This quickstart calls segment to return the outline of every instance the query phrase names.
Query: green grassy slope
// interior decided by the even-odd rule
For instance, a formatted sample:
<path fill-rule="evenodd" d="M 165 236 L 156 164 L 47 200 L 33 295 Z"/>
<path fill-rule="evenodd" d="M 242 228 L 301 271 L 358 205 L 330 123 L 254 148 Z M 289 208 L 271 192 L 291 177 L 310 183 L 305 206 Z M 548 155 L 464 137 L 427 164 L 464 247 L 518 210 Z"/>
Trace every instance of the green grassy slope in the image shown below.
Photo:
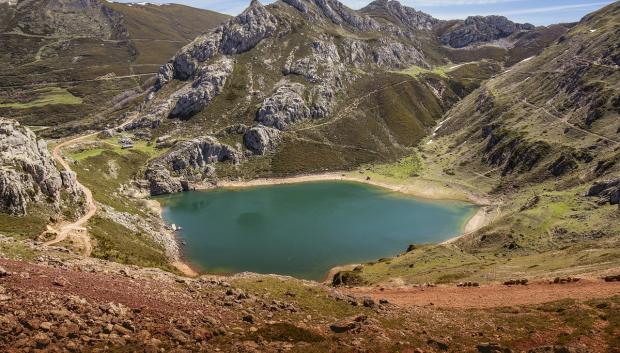
<path fill-rule="evenodd" d="M 598 199 L 584 196 L 593 182 L 620 176 L 620 114 L 616 98 L 620 88 L 616 39 L 620 26 L 620 4 L 616 3 L 588 16 L 557 43 L 544 51 L 540 56 L 519 64 L 485 84 L 450 110 L 436 134 L 418 149 L 423 161 L 418 173 L 425 177 L 464 185 L 470 189 L 487 193 L 498 204 L 500 215 L 489 225 L 464 237 L 450 246 L 424 246 L 386 262 L 366 265 L 358 275 L 369 283 L 385 281 L 394 277 L 401 277 L 407 282 L 474 280 L 502 280 L 518 274 L 544 277 L 556 274 L 593 272 L 620 265 L 618 206 L 600 203 Z"/>
<path fill-rule="evenodd" d="M 128 98 L 148 87 L 148 81 L 159 68 L 164 63 L 180 48 L 197 35 L 222 23 L 228 16 L 209 11 L 178 5 L 134 5 L 104 2 L 104 6 L 114 10 L 122 19 L 118 32 L 127 34 L 129 40 L 90 36 L 79 31 L 69 33 L 42 35 L 11 33 L 0 34 L 3 45 L 0 49 L 0 76 L 3 82 L 0 86 L 0 115 L 16 119 L 29 125 L 42 125 L 55 127 L 44 132 L 49 136 L 65 135 L 90 126 L 104 126 L 103 119 L 120 114 L 127 105 L 122 103 Z M 70 100 L 60 99 L 42 100 L 36 97 L 41 90 L 67 91 L 74 98 Z M 102 116 L 92 115 L 109 108 Z M 54 10 L 50 10 L 50 16 L 54 16 Z"/>

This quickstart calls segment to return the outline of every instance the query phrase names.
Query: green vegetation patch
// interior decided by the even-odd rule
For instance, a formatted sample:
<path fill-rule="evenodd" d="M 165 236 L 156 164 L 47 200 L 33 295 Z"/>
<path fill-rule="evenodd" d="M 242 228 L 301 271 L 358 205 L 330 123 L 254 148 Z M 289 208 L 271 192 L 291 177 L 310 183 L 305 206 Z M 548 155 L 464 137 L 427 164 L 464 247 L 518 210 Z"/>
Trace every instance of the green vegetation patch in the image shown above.
<path fill-rule="evenodd" d="M 77 105 L 82 104 L 82 98 L 76 97 L 67 90 L 59 87 L 48 87 L 33 91 L 33 96 L 31 100 L 22 102 L 8 102 L 0 103 L 0 108 L 24 109 L 37 108 L 49 105 Z"/>
<path fill-rule="evenodd" d="M 284 279 L 273 277 L 262 277 L 260 278 L 242 278 L 234 280 L 232 284 L 237 287 L 250 292 L 263 294 L 272 299 L 290 302 L 294 302 L 306 311 L 321 316 L 325 315 L 340 319 L 360 312 L 360 308 L 351 305 L 345 301 L 338 301 L 328 297 L 326 292 L 320 286 L 308 285 L 301 281 L 293 279 Z M 294 292 L 294 296 L 289 295 Z"/>
<path fill-rule="evenodd" d="M 168 265 L 168 260 L 164 254 L 164 250 L 155 244 L 146 240 L 144 235 L 134 232 L 119 224 L 107 219 L 99 217 L 94 217 L 88 224 L 90 229 L 90 233 L 96 240 L 96 244 L 93 249 L 92 256 L 120 263 L 145 267 L 155 267 L 163 269 L 167 271 L 174 271 L 174 269 Z"/>
<path fill-rule="evenodd" d="M 29 210 L 29 214 L 25 216 L 16 216 L 0 213 L 0 233 L 10 236 L 17 237 L 35 238 L 36 237 L 44 232 L 49 221 L 50 214 L 43 209 L 34 208 L 31 204 L 28 210 Z"/>
<path fill-rule="evenodd" d="M 418 173 L 422 167 L 422 163 L 417 152 L 413 154 L 405 157 L 394 163 L 380 164 L 367 166 L 364 168 L 370 172 L 383 176 L 398 179 L 406 179 L 417 176 Z"/>
<path fill-rule="evenodd" d="M 447 73 L 461 66 L 460 65 L 450 64 L 446 64 L 448 65 L 443 65 L 430 68 L 431 69 L 418 66 L 413 66 L 407 69 L 394 72 L 396 73 L 405 74 L 416 78 L 424 74 L 433 74 L 438 75 L 444 78 L 448 78 Z"/>
<path fill-rule="evenodd" d="M 113 138 L 98 140 L 93 140 L 94 145 L 87 145 L 68 151 L 67 155 L 72 159 L 76 161 L 80 161 L 92 157 L 96 157 L 100 155 L 105 151 L 112 152 L 121 155 L 129 155 L 136 152 L 142 153 L 152 157 L 162 154 L 166 149 L 157 149 L 154 144 L 141 140 L 133 142 L 133 148 L 123 148 L 120 143 L 118 138 Z"/>
<path fill-rule="evenodd" d="M 93 156 L 89 156 L 77 161 L 73 167 L 77 174 L 80 181 L 93 192 L 95 200 L 110 206 L 121 212 L 127 212 L 137 214 L 143 214 L 142 207 L 131 200 L 118 194 L 118 190 L 120 185 L 128 183 L 136 174 L 141 166 L 145 165 L 150 156 L 143 152 L 130 150 L 122 155 L 111 150 L 103 150 L 98 154 Z"/>

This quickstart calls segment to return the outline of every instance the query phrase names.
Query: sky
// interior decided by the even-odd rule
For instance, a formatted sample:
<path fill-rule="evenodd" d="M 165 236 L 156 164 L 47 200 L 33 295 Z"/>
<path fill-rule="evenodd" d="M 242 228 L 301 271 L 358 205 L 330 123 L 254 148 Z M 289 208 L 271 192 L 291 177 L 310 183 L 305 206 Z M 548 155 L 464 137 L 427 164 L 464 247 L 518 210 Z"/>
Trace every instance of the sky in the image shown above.
<path fill-rule="evenodd" d="M 522 23 L 527 22 L 537 25 L 545 25 L 564 22 L 576 22 L 585 15 L 613 2 L 609 0 L 400 0 L 402 4 L 430 14 L 439 19 L 457 19 L 464 18 L 470 15 L 489 15 L 494 14 L 503 15 L 516 22 Z M 208 9 L 232 15 L 238 14 L 249 4 L 250 0 L 166 0 L 158 2 L 166 3 L 173 2 Z M 373 0 L 340 0 L 353 9 L 362 8 Z M 274 0 L 260 0 L 264 4 L 274 2 Z M 134 2 L 126 0 L 115 0 L 122 2 Z M 157 3 L 158 1 L 151 0 L 148 2 Z"/>

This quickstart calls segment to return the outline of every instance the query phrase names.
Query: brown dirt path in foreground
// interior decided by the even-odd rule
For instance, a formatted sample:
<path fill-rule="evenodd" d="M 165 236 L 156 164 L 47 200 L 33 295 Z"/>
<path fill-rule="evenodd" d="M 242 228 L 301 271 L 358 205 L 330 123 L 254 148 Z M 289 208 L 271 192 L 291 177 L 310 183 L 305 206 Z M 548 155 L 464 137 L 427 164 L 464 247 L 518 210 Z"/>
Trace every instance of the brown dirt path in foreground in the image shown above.
<path fill-rule="evenodd" d="M 463 287 L 449 286 L 427 287 L 397 287 L 380 289 L 375 287 L 367 287 L 353 288 L 344 290 L 347 294 L 370 297 L 376 300 L 386 299 L 391 303 L 402 306 L 424 306 L 431 305 L 442 308 L 490 308 L 523 305 L 533 305 L 565 299 L 573 299 L 581 301 L 599 298 L 608 298 L 615 295 L 620 295 L 620 282 L 605 282 L 600 279 L 583 279 L 578 282 L 567 284 L 550 284 L 546 282 L 538 282 L 523 286 L 506 286 L 498 284 L 484 285 L 480 287 Z"/>

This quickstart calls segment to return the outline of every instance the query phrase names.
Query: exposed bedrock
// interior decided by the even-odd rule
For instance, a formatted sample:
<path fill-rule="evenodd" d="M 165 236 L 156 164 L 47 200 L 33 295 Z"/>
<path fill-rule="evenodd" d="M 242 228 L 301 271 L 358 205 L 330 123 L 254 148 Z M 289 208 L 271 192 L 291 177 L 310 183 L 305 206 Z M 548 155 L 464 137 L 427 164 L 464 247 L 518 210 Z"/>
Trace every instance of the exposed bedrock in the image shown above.
<path fill-rule="evenodd" d="M 169 114 L 170 117 L 188 118 L 197 113 L 207 106 L 212 99 L 220 94 L 228 78 L 232 73 L 234 66 L 233 60 L 224 56 L 223 58 L 208 66 L 202 69 L 197 79 L 191 84 L 184 87 L 173 95 L 172 100 L 176 101 Z"/>
<path fill-rule="evenodd" d="M 282 138 L 282 134 L 279 130 L 261 125 L 259 125 L 248 130 L 244 135 L 244 145 L 255 154 L 262 155 L 274 150 Z"/>
<path fill-rule="evenodd" d="M 587 192 L 586 196 L 593 197 L 599 197 L 602 203 L 609 203 L 613 205 L 618 204 L 620 210 L 620 178 L 613 179 L 607 180 L 597 182 L 593 184 Z"/>
<path fill-rule="evenodd" d="M 483 42 L 488 42 L 507 37 L 514 33 L 524 30 L 531 30 L 535 27 L 530 24 L 523 24 L 515 23 L 502 16 L 471 16 L 447 30 L 440 38 L 442 42 L 455 48 L 462 48 L 472 44 Z"/>
<path fill-rule="evenodd" d="M 265 38 L 271 36 L 277 28 L 277 20 L 259 1 L 253 0 L 250 6 L 243 13 L 212 31 L 198 37 L 192 42 L 186 46 L 167 63 L 160 68 L 157 81 L 156 88 L 160 88 L 172 79 L 186 80 L 194 77 L 201 65 L 205 62 L 219 54 L 227 55 L 240 53 L 250 50 Z"/>
<path fill-rule="evenodd" d="M 34 133 L 17 122 L 9 119 L 0 118 L 0 212 L 16 215 L 23 215 L 27 214 L 29 204 L 35 202 L 50 203 L 57 212 L 60 208 L 61 194 L 65 190 L 71 197 L 76 199 L 82 197 L 82 191 L 77 185 L 74 174 L 68 173 L 60 173 L 56 168 L 51 155 L 44 140 L 38 139 Z"/>
<path fill-rule="evenodd" d="M 158 195 L 174 193 L 189 190 L 188 179 L 202 178 L 213 173 L 212 163 L 228 161 L 234 163 L 238 163 L 241 158 L 241 153 L 229 145 L 223 144 L 213 137 L 209 136 L 204 136 L 190 140 L 177 142 L 167 153 L 153 161 L 149 166 L 145 174 L 146 178 L 149 182 L 150 191 L 152 195 Z"/>
<path fill-rule="evenodd" d="M 274 127 L 281 130 L 287 129 L 289 125 L 306 119 L 310 117 L 311 113 L 302 96 L 304 92 L 305 88 L 302 84 L 294 83 L 288 83 L 281 86 L 275 91 L 273 95 L 267 98 L 263 101 L 262 105 L 257 114 L 256 120 L 266 126 Z"/>

